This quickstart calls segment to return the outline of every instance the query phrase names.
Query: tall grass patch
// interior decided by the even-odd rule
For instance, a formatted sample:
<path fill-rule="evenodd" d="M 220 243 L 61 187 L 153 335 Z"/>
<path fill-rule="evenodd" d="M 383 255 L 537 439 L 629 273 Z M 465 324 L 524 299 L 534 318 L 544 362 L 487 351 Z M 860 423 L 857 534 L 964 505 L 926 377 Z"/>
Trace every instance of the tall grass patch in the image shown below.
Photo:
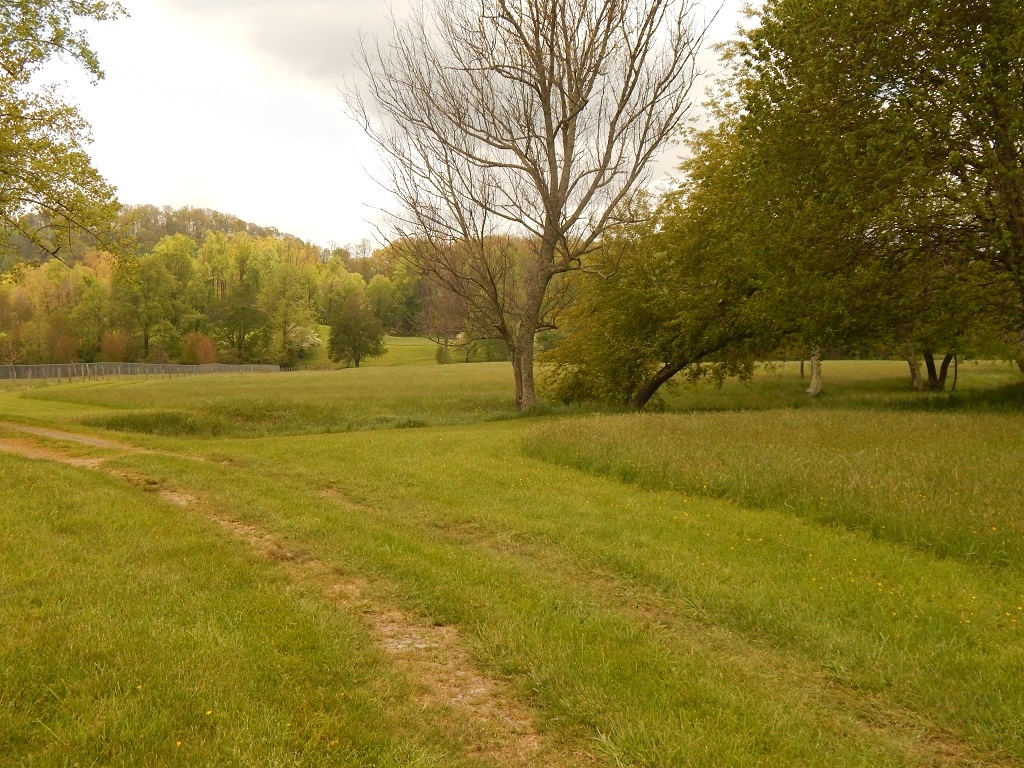
<path fill-rule="evenodd" d="M 875 536 L 944 555 L 1024 570 L 1024 473 L 1024 418 L 1017 415 L 819 410 L 790 411 L 600 416 L 542 424 L 530 430 L 523 445 L 530 456 L 647 486 L 723 498 L 755 508 L 774 507 L 818 521 L 870 531 Z"/>

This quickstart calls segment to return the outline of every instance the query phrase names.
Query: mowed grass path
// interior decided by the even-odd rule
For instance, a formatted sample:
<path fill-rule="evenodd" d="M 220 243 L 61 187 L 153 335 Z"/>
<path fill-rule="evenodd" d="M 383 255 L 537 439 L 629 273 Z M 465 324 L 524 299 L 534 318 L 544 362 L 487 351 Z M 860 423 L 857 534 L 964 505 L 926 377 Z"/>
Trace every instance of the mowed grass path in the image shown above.
<path fill-rule="evenodd" d="M 556 438 L 543 430 L 571 430 L 577 420 L 461 424 L 453 417 L 447 427 L 248 439 L 129 438 L 166 453 L 107 453 L 109 466 L 194 495 L 234 519 L 277 533 L 289 546 L 372 583 L 380 599 L 433 622 L 457 627 L 481 670 L 508 683 L 520 703 L 533 712 L 543 737 L 608 765 L 865 766 L 1024 763 L 1024 580 L 1014 569 L 949 558 L 860 532 L 815 524 L 786 510 L 786 498 L 758 509 L 696 494 L 631 485 L 524 453 L 525 442 Z M 393 669 L 383 675 L 398 691 L 368 718 L 379 718 L 385 747 L 441 760 L 430 728 L 445 720 L 429 715 L 419 731 L 403 718 L 401 673 Z M 95 415 L 95 406 L 3 397 L 0 412 L 42 421 Z M 271 585 L 284 579 L 270 566 L 251 563 L 191 511 L 164 509 L 164 525 L 193 527 L 207 537 L 206 550 L 227 548 Z M 19 653 L 43 668 L 55 663 L 52 649 L 33 641 Z M 236 737 L 229 728 L 207 744 L 216 765 L 222 744 Z M 30 703 L 43 723 L 71 697 L 56 696 L 51 711 Z M 95 527 L 115 527 L 136 514 L 125 510 Z M 409 391 L 428 381 L 408 373 L 400 377 Z M 328 621 L 347 621 L 306 595 Z M 78 628 L 85 639 L 75 652 L 87 655 L 95 637 Z M 915 414 L 878 413 L 879 425 Z M 802 424 L 789 424 L 776 437 L 799 436 Z M 91 469 L 60 469 L 76 477 L 95 477 Z M 49 391 L 83 400 L 73 386 Z M 72 594 L 89 580 L 61 582 Z M 716 424 L 703 423 L 706 440 L 714 440 Z M 369 641 L 356 630 L 354 644 L 366 648 Z M 355 727 L 345 743 L 362 745 Z M 155 568 L 156 574 L 174 566 L 173 557 Z M 156 606 L 141 598 L 138 614 Z M 221 615 L 215 600 L 203 609 Z M 155 658 L 175 651 L 153 647 Z M 60 756 L 60 741 L 45 745 Z M 329 719 L 327 730 L 345 728 Z"/>

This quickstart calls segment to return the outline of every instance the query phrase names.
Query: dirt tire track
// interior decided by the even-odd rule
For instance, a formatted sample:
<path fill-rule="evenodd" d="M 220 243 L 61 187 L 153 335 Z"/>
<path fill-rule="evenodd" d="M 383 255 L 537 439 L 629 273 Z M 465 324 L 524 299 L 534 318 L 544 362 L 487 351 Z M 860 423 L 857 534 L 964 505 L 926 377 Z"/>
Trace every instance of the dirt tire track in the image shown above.
<path fill-rule="evenodd" d="M 557 755 L 545 747 L 529 713 L 515 702 L 503 684 L 482 674 L 471 660 L 455 627 L 425 624 L 393 606 L 384 605 L 374 597 L 371 583 L 355 576 L 340 574 L 328 564 L 285 546 L 270 531 L 206 510 L 208 516 L 265 558 L 279 562 L 294 580 L 318 585 L 328 599 L 347 611 L 360 615 L 369 627 L 379 647 L 405 671 L 419 689 L 419 700 L 424 706 L 450 708 L 468 727 L 474 739 L 465 749 L 470 756 L 509 766 L 560 765 L 578 765 L 591 762 L 578 755 Z M 176 495 L 172 500 L 187 505 Z"/>
<path fill-rule="evenodd" d="M 46 438 L 67 441 L 98 448 L 137 451 L 143 450 L 128 445 L 104 439 L 82 434 L 47 428 L 36 427 L 8 422 L 0 422 L 0 428 Z"/>
<path fill-rule="evenodd" d="M 154 492 L 168 503 L 199 512 L 238 539 L 242 540 L 257 554 L 280 565 L 293 581 L 317 587 L 331 602 L 350 613 L 358 614 L 369 627 L 379 647 L 407 674 L 417 688 L 419 700 L 424 707 L 448 709 L 465 726 L 471 740 L 463 746 L 468 756 L 506 766 L 581 766 L 593 764 L 592 756 L 579 752 L 569 753 L 546 744 L 529 712 L 516 702 L 504 683 L 481 674 L 467 652 L 455 627 L 428 625 L 393 606 L 385 605 L 376 597 L 370 581 L 341 573 L 329 564 L 284 545 L 271 531 L 235 520 L 194 495 L 173 489 L 142 475 L 115 470 L 104 466 L 106 459 L 97 457 L 74 457 L 27 440 L 0 437 L 0 451 L 102 472 Z M 0 423 L 0 427 L 15 429 L 43 437 L 68 440 L 96 447 L 141 450 L 112 442 L 51 430 L 39 430 Z"/>
<path fill-rule="evenodd" d="M 32 459 L 50 461 L 77 467 L 99 470 L 105 459 L 90 457 L 74 457 L 42 446 L 29 440 L 14 438 L 0 438 L 0 452 L 9 453 Z"/>

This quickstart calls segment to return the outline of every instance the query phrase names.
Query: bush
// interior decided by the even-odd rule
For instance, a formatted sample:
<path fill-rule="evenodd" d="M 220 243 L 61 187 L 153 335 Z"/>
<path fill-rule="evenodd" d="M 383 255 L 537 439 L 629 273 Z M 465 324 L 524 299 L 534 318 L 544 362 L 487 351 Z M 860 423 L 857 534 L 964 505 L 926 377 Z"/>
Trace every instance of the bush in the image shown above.
<path fill-rule="evenodd" d="M 217 348 L 212 339 L 199 332 L 190 332 L 183 337 L 181 362 L 187 364 L 210 364 L 217 361 Z"/>
<path fill-rule="evenodd" d="M 127 360 L 128 338 L 124 333 L 119 331 L 112 331 L 104 334 L 102 340 L 98 359 L 103 362 L 123 362 Z"/>

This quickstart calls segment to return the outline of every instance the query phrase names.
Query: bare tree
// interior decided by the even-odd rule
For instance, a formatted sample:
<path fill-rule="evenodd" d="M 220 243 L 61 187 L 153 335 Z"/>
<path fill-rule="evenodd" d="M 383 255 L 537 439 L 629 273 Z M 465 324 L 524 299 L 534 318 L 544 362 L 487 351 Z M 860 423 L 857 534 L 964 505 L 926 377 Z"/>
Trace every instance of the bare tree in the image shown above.
<path fill-rule="evenodd" d="M 648 179 L 651 162 L 677 133 L 690 108 L 689 93 L 696 75 L 695 58 L 703 34 L 691 24 L 688 0 L 427 0 L 404 22 L 395 22 L 389 42 L 363 46 L 362 65 L 365 86 L 348 90 L 347 101 L 387 160 L 390 187 L 402 209 L 389 216 L 394 237 L 406 240 L 405 252 L 423 274 L 464 299 L 476 326 L 505 340 L 511 352 L 519 409 L 536 405 L 533 368 L 535 333 L 551 326 L 566 294 L 565 275 L 585 268 L 587 258 L 609 230 L 631 220 L 627 199 Z"/>

